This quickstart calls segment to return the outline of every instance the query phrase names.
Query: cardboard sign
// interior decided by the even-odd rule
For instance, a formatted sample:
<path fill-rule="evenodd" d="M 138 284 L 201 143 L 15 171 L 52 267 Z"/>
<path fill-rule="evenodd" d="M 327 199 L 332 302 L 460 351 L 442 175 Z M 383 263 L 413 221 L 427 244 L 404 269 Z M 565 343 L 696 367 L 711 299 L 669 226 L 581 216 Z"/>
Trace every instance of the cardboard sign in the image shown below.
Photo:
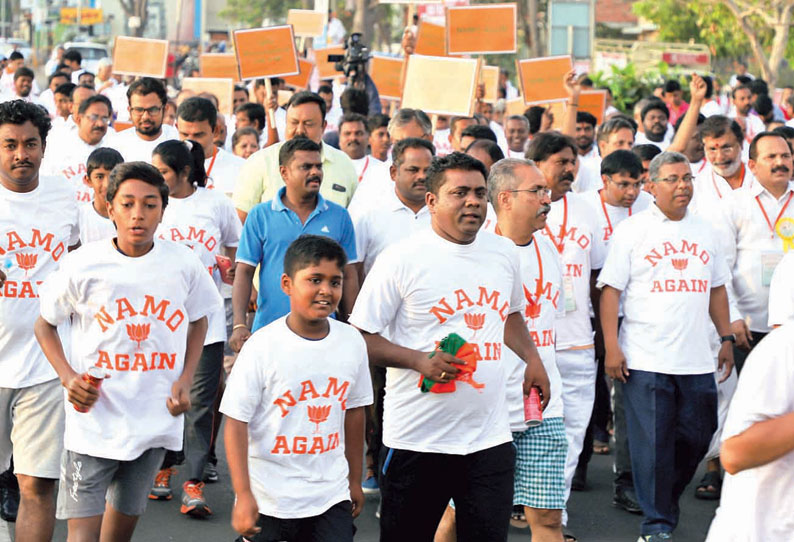
<path fill-rule="evenodd" d="M 565 100 L 568 96 L 563 83 L 564 77 L 572 68 L 571 56 L 557 56 L 551 57 L 517 60 L 517 71 L 524 99 L 526 104 L 539 104 Z"/>
<path fill-rule="evenodd" d="M 517 15 L 516 4 L 497 4 L 453 7 L 448 7 L 446 15 L 446 45 L 447 53 L 451 55 L 471 54 L 476 55 L 480 54 L 515 53 L 517 48 Z"/>
<path fill-rule="evenodd" d="M 514 115 L 523 115 L 523 114 L 527 107 L 522 97 L 519 97 L 511 100 L 506 100 L 505 105 L 505 118 Z"/>
<path fill-rule="evenodd" d="M 289 101 L 295 93 L 291 90 L 278 90 L 277 97 L 277 102 L 279 106 L 286 108 Z"/>
<path fill-rule="evenodd" d="M 369 74 L 376 86 L 379 94 L 381 98 L 394 99 L 400 99 L 402 92 L 402 74 L 405 62 L 404 58 L 399 58 L 380 56 L 373 56 L 370 62 Z"/>
<path fill-rule="evenodd" d="M 384 4 L 439 4 L 443 2 L 443 0 L 379 0 L 379 3 Z"/>
<path fill-rule="evenodd" d="M 487 103 L 495 103 L 499 97 L 498 91 L 499 67 L 495 66 L 482 66 L 480 77 L 480 82 L 484 84 L 485 93 L 484 96 L 483 101 Z"/>
<path fill-rule="evenodd" d="M 580 92 L 579 100 L 578 111 L 591 113 L 597 120 L 597 125 L 603 124 L 606 106 L 607 92 L 606 90 L 589 90 Z"/>
<path fill-rule="evenodd" d="M 231 53 L 206 53 L 199 56 L 200 73 L 202 77 L 217 78 L 232 78 L 235 82 L 239 82 L 239 70 L 235 54 Z"/>
<path fill-rule="evenodd" d="M 116 121 L 113 123 L 113 127 L 116 132 L 120 132 L 133 127 L 133 123 L 131 122 L 120 121 Z"/>
<path fill-rule="evenodd" d="M 287 24 L 292 25 L 294 35 L 298 37 L 316 37 L 322 35 L 325 24 L 325 20 L 326 14 L 313 10 L 289 9 L 287 19 Z"/>
<path fill-rule="evenodd" d="M 408 57 L 406 74 L 401 107 L 420 109 L 429 114 L 461 116 L 472 116 L 475 92 L 480 70 L 480 60 L 444 57 L 433 57 L 414 54 Z"/>
<path fill-rule="evenodd" d="M 160 78 L 165 78 L 166 74 L 169 41 L 165 40 L 120 36 L 116 36 L 113 54 L 113 71 L 116 74 Z"/>
<path fill-rule="evenodd" d="M 428 56 L 447 56 L 445 36 L 446 31 L 444 26 L 431 23 L 425 21 L 421 21 L 418 27 L 416 40 L 415 53 Z"/>
<path fill-rule="evenodd" d="M 315 65 L 310 61 L 299 57 L 299 65 L 300 73 L 296 75 L 292 76 L 283 77 L 286 84 L 299 89 L 304 89 L 308 88 L 310 78 Z"/>
<path fill-rule="evenodd" d="M 329 47 L 317 49 L 314 50 L 316 63 L 320 79 L 331 79 L 343 73 L 335 69 L 335 61 L 328 61 L 328 55 L 345 55 L 344 45 L 335 45 Z"/>
<path fill-rule="evenodd" d="M 219 106 L 218 107 L 219 112 L 225 115 L 231 115 L 233 112 L 233 103 L 234 81 L 230 78 L 205 78 L 184 78 L 182 84 L 182 89 L 188 89 L 192 90 L 198 94 L 205 92 L 212 94 L 218 99 Z"/>
<path fill-rule="evenodd" d="M 235 30 L 233 34 L 235 51 L 237 58 L 241 80 L 247 80 L 270 77 L 280 77 L 299 74 L 298 58 L 291 25 L 244 30 Z"/>

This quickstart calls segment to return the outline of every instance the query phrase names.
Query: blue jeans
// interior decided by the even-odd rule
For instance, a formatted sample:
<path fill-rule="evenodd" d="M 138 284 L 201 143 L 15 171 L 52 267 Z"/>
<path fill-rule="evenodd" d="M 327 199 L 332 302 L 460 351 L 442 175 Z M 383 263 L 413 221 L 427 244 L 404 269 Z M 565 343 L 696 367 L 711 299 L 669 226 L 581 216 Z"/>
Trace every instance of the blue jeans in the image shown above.
<path fill-rule="evenodd" d="M 636 370 L 632 370 L 623 389 L 631 463 L 636 494 L 645 516 L 641 529 L 642 535 L 674 531 L 679 519 L 679 498 L 694 475 L 698 465 L 705 455 L 717 426 L 717 391 L 713 373 L 697 375 L 673 375 Z"/>

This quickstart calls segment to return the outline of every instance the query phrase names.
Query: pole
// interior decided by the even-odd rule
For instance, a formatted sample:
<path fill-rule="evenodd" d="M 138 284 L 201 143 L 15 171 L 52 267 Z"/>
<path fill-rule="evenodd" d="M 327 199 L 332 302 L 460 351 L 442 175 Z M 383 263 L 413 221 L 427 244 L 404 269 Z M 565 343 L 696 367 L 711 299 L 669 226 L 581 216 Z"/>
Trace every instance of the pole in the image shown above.
<path fill-rule="evenodd" d="M 269 77 L 265 77 L 264 79 L 266 91 L 266 102 L 265 106 L 267 113 L 267 119 L 269 127 L 275 127 L 274 111 L 269 107 L 269 103 L 271 99 L 272 95 L 272 86 L 271 81 Z"/>

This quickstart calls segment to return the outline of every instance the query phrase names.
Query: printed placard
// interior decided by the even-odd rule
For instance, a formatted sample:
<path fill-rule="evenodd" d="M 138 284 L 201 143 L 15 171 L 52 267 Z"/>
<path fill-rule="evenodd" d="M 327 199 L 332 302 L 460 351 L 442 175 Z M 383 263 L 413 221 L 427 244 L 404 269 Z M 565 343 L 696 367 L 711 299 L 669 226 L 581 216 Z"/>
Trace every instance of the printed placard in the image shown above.
<path fill-rule="evenodd" d="M 405 62 L 404 58 L 400 58 L 380 56 L 373 56 L 370 62 L 369 74 L 376 86 L 379 94 L 381 98 L 394 99 L 400 99 L 402 92 L 402 75 Z"/>
<path fill-rule="evenodd" d="M 212 94 L 218 99 L 219 105 L 218 109 L 221 114 L 230 115 L 233 113 L 233 103 L 234 81 L 230 78 L 201 78 L 184 78 L 182 84 L 182 89 L 188 89 L 192 90 L 198 94 L 205 92 Z"/>
<path fill-rule="evenodd" d="M 292 27 L 287 25 L 244 30 L 234 30 L 233 35 L 235 48 L 241 80 L 248 80 L 269 77 L 281 77 L 299 74 L 298 57 Z"/>
<path fill-rule="evenodd" d="M 509 116 L 516 115 L 523 115 L 523 114 L 527 107 L 522 97 L 518 97 L 510 100 L 506 100 L 505 105 L 505 118 Z"/>
<path fill-rule="evenodd" d="M 607 92 L 606 90 L 588 90 L 580 92 L 579 100 L 578 111 L 588 112 L 597 118 L 597 125 L 603 124 L 606 106 Z"/>
<path fill-rule="evenodd" d="M 206 53 L 199 56 L 200 73 L 202 77 L 217 78 L 232 78 L 235 82 L 239 82 L 239 70 L 235 53 Z"/>
<path fill-rule="evenodd" d="M 495 66 L 482 66 L 481 70 L 480 81 L 484 86 L 485 93 L 484 94 L 483 101 L 487 103 L 494 103 L 499 99 L 498 91 L 499 67 Z"/>
<path fill-rule="evenodd" d="M 572 68 L 571 56 L 556 56 L 551 57 L 517 60 L 517 71 L 524 99 L 526 104 L 539 104 L 565 100 L 568 96 L 563 83 L 564 77 Z"/>
<path fill-rule="evenodd" d="M 515 53 L 517 49 L 517 13 L 516 4 L 496 4 L 448 7 L 446 14 L 446 49 L 448 54 L 453 55 L 472 54 L 470 55 L 488 54 Z"/>
<path fill-rule="evenodd" d="M 432 23 L 425 21 L 421 21 L 418 27 L 416 39 L 415 52 L 417 54 L 428 56 L 447 56 L 445 36 L 446 32 L 445 26 Z"/>
<path fill-rule="evenodd" d="M 326 14 L 313 10 L 289 9 L 287 19 L 287 24 L 292 25 L 294 35 L 298 37 L 316 37 L 322 35 L 325 24 L 325 20 Z"/>
<path fill-rule="evenodd" d="M 435 114 L 459 116 L 472 116 L 476 86 L 478 81 L 481 63 L 479 59 L 469 59 L 445 57 L 433 57 L 414 54 L 408 57 L 401 107 L 420 109 L 429 114 Z"/>
<path fill-rule="evenodd" d="M 282 77 L 286 84 L 299 89 L 304 89 L 308 88 L 310 78 L 315 65 L 314 63 L 303 58 L 298 58 L 300 71 L 298 75 Z"/>
<path fill-rule="evenodd" d="M 336 70 L 335 65 L 335 61 L 328 61 L 328 55 L 345 55 L 344 45 L 335 45 L 325 48 L 315 49 L 315 59 L 320 79 L 332 79 L 341 74 L 342 72 Z"/>
<path fill-rule="evenodd" d="M 113 60 L 113 72 L 116 74 L 160 78 L 165 78 L 166 74 L 169 41 L 165 40 L 121 36 L 117 36 L 114 43 Z"/>

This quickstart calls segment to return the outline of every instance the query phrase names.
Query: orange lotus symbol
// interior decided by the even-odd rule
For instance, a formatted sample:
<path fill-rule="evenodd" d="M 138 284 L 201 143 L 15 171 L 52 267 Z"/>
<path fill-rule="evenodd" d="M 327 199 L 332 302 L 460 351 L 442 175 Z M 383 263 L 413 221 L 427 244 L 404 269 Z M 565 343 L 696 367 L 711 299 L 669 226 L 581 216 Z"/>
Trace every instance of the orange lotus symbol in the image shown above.
<path fill-rule="evenodd" d="M 464 318 L 466 325 L 475 332 L 472 336 L 472 340 L 476 336 L 476 332 L 482 328 L 484 324 L 485 316 L 484 312 L 479 314 L 465 314 Z"/>
<path fill-rule="evenodd" d="M 533 320 L 539 316 L 541 311 L 541 304 L 536 300 L 532 296 L 526 286 L 523 286 L 525 298 L 527 302 L 525 309 L 525 317 Z"/>
<path fill-rule="evenodd" d="M 688 258 L 684 258 L 678 259 L 672 258 L 674 259 L 671 259 L 673 267 L 681 272 L 686 269 L 688 265 Z"/>
<path fill-rule="evenodd" d="M 331 410 L 331 405 L 324 406 L 307 406 L 308 415 L 309 421 L 315 424 L 315 429 L 314 433 L 320 433 L 319 424 L 327 420 Z"/>
<path fill-rule="evenodd" d="M 129 338 L 133 341 L 137 343 L 138 350 L 141 348 L 141 342 L 145 341 L 148 337 L 150 332 L 150 324 L 149 323 L 145 324 L 127 324 L 126 328 Z"/>
<path fill-rule="evenodd" d="M 35 268 L 37 261 L 37 254 L 31 253 L 17 253 L 15 255 L 18 266 L 25 271 L 25 276 L 27 277 L 29 271 Z"/>

